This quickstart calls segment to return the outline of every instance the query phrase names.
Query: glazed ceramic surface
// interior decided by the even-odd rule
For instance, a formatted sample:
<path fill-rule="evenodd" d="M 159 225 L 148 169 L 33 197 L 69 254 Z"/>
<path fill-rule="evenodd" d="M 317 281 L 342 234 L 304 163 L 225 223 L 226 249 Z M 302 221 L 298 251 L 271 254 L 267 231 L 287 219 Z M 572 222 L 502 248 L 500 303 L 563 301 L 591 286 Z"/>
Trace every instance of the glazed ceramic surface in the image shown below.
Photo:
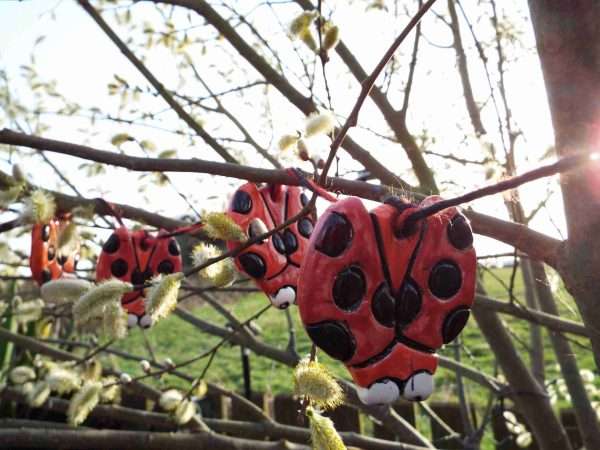
<path fill-rule="evenodd" d="M 412 400 L 419 400 L 429 396 L 433 387 L 432 377 L 437 365 L 436 350 L 456 338 L 467 322 L 474 297 L 476 265 L 472 234 L 468 220 L 453 207 L 415 223 L 409 230 L 404 225 L 406 218 L 418 209 L 439 201 L 440 197 L 428 197 L 419 206 L 397 202 L 381 205 L 369 212 L 360 199 L 351 197 L 333 204 L 319 220 L 312 235 L 301 271 L 298 292 L 298 305 L 303 323 L 313 342 L 329 355 L 345 363 L 357 384 L 365 390 L 358 393 L 366 403 L 392 402 L 400 395 Z"/>

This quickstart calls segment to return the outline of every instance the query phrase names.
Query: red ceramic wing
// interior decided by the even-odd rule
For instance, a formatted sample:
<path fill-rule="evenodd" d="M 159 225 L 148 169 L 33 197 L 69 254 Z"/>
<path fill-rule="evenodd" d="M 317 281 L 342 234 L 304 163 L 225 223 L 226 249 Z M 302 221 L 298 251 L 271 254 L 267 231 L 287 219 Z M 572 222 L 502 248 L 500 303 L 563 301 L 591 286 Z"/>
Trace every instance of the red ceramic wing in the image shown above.
<path fill-rule="evenodd" d="M 58 247 L 59 235 L 66 227 L 71 222 L 65 218 L 53 219 L 47 224 L 34 224 L 32 231 L 30 265 L 32 276 L 37 283 L 41 285 L 51 280 L 59 278 L 65 273 L 74 273 L 77 263 L 79 247 L 78 246 L 68 254 L 62 254 Z"/>
<path fill-rule="evenodd" d="M 299 268 L 313 228 L 313 221 L 307 217 L 278 232 L 265 241 L 252 245 L 234 259 L 239 270 L 254 278 L 258 286 L 267 294 L 274 305 L 280 308 L 284 308 L 295 302 Z M 239 188 L 235 193 L 228 208 L 228 215 L 252 238 L 279 225 L 299 212 L 307 200 L 299 188 L 279 185 L 269 185 L 259 188 L 253 183 L 247 183 Z M 230 250 L 236 248 L 239 244 L 235 242 L 227 242 Z"/>
<path fill-rule="evenodd" d="M 359 386 L 359 397 L 367 404 L 393 402 L 401 395 L 410 400 L 426 399 L 433 390 L 433 374 L 438 363 L 434 351 L 454 339 L 466 324 L 474 295 L 476 260 L 472 244 L 472 235 L 468 222 L 455 208 L 450 208 L 416 223 L 411 229 L 404 226 L 406 219 L 420 207 L 439 201 L 439 197 L 428 197 L 419 207 L 396 200 L 378 207 L 369 214 L 358 198 L 348 198 L 332 205 L 320 219 L 311 238 L 301 271 L 298 295 L 298 304 L 303 323 L 313 342 L 331 356 L 344 362 Z"/>
<path fill-rule="evenodd" d="M 433 380 L 432 376 L 435 372 L 437 367 L 437 357 L 433 354 L 421 352 L 398 342 L 393 345 L 389 352 L 382 358 L 376 358 L 366 364 L 348 367 L 355 382 L 359 387 L 358 394 L 362 401 L 367 404 L 382 403 L 393 401 L 401 396 L 409 400 L 422 400 L 428 397 L 433 389 Z"/>
<path fill-rule="evenodd" d="M 360 200 L 356 198 L 348 198 L 331 205 L 320 219 L 311 238 L 301 271 L 298 300 L 298 304 L 302 320 L 313 342 L 331 356 L 348 364 L 361 363 L 382 352 L 394 339 L 394 303 L 383 287 L 384 278 L 378 253 L 373 225 L 369 214 Z"/>
<path fill-rule="evenodd" d="M 167 274 L 181 271 L 182 265 L 179 246 L 174 238 L 160 238 L 165 233 L 161 231 L 157 237 L 144 230 L 138 230 L 131 232 L 126 227 L 120 227 L 113 233 L 105 243 L 99 257 L 96 270 L 96 279 L 99 281 L 114 277 L 134 285 L 142 285 L 157 274 Z M 148 319 L 143 317 L 145 313 L 143 299 L 143 292 L 140 290 L 123 295 L 122 304 L 129 314 L 137 316 L 141 325 L 149 325 Z"/>
<path fill-rule="evenodd" d="M 424 223 L 425 227 L 416 258 L 410 274 L 410 282 L 417 290 L 421 305 L 418 315 L 411 321 L 402 326 L 402 335 L 433 349 L 437 349 L 455 339 L 467 323 L 474 298 L 476 267 L 476 256 L 472 245 L 473 237 L 468 220 L 454 208 L 448 208 L 435 215 L 428 217 Z M 425 206 L 440 200 L 440 197 L 429 197 L 419 206 Z"/>

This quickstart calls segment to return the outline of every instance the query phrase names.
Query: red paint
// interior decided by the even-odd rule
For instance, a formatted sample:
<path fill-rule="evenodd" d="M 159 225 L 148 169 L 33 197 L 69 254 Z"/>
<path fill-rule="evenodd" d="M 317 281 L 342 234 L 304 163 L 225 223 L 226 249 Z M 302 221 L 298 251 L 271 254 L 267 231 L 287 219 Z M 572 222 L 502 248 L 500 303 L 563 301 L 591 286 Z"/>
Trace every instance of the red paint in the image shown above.
<path fill-rule="evenodd" d="M 358 386 L 368 387 L 375 382 L 391 378 L 401 383 L 417 372 L 424 371 L 434 374 L 438 363 L 434 352 L 444 344 L 444 328 L 446 322 L 446 340 L 453 340 L 463 327 L 474 299 L 476 260 L 469 224 L 456 208 L 449 208 L 418 223 L 412 233 L 397 234 L 407 217 L 418 208 L 438 201 L 440 197 L 428 197 L 419 205 L 405 205 L 401 207 L 383 204 L 368 212 L 360 199 L 351 197 L 332 204 L 319 220 L 312 235 L 300 274 L 297 302 L 303 323 L 316 344 L 344 361 Z M 346 223 L 352 227 L 352 237 L 344 243 L 344 226 L 333 227 L 331 223 Z M 408 301 L 415 298 L 401 292 L 416 292 L 419 302 Z M 454 322 L 447 319 L 450 313 L 457 311 Z M 402 290 L 407 286 L 413 286 L 414 290 Z M 430 279 L 432 271 L 439 275 Z M 375 293 L 390 292 L 388 296 Z M 327 229 L 332 239 L 327 239 Z"/>
<path fill-rule="evenodd" d="M 269 296 L 275 296 L 280 289 L 288 286 L 296 289 L 299 270 L 306 249 L 308 245 L 308 238 L 300 232 L 300 222 L 296 222 L 263 242 L 252 245 L 235 258 L 235 262 L 238 269 L 254 278 L 257 286 Z M 230 217 L 237 223 L 248 236 L 252 236 L 250 226 L 253 221 L 258 220 L 263 222 L 267 230 L 271 230 L 293 216 L 300 212 L 303 206 L 302 190 L 296 186 L 268 185 L 259 188 L 255 183 L 246 183 L 237 190 L 231 200 L 227 212 Z M 257 261 L 263 261 L 259 264 L 263 267 L 262 273 L 252 273 L 244 269 L 243 260 L 250 257 Z M 296 245 L 291 247 L 285 247 L 285 237 L 295 240 Z M 232 250 L 239 246 L 238 242 L 227 242 L 228 248 Z M 284 241 L 284 247 L 276 248 L 275 240 Z M 308 221 L 312 232 L 313 220 L 308 216 L 303 220 Z"/>
<path fill-rule="evenodd" d="M 182 263 L 179 248 L 174 238 L 160 238 L 165 233 L 162 229 L 156 236 L 145 230 L 130 231 L 125 226 L 118 227 L 105 243 L 99 256 L 96 271 L 96 280 L 100 281 L 114 277 L 129 283 L 140 285 L 152 277 L 161 273 L 168 274 L 182 271 Z M 144 294 L 142 290 L 124 294 L 122 298 L 122 305 L 129 313 L 141 317 L 144 313 Z"/>
<path fill-rule="evenodd" d="M 32 231 L 30 266 L 33 278 L 39 286 L 48 281 L 60 278 L 65 273 L 74 273 L 76 264 L 78 257 L 79 246 L 78 245 L 68 254 L 62 254 L 58 249 L 58 242 L 60 233 L 69 225 L 70 221 L 68 217 L 64 217 L 52 219 L 49 223 L 43 224 L 34 224 Z"/>

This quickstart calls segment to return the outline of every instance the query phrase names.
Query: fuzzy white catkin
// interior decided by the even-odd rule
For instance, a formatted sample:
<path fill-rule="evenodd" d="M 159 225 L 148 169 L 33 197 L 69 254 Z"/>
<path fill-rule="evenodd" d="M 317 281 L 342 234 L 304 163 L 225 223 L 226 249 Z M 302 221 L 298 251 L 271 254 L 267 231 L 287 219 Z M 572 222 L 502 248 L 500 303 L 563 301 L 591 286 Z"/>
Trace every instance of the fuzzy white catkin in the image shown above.
<path fill-rule="evenodd" d="M 73 315 L 76 322 L 83 323 L 87 322 L 93 317 L 105 306 L 111 303 L 119 303 L 123 294 L 129 292 L 134 288 L 131 284 L 113 278 L 102 282 L 97 286 L 84 294 L 73 306 Z"/>
<path fill-rule="evenodd" d="M 331 133 L 335 127 L 335 121 L 333 116 L 330 112 L 326 111 L 321 113 L 312 115 L 308 117 L 306 122 L 305 129 L 305 133 L 306 137 L 311 137 L 316 135 L 327 134 Z"/>
<path fill-rule="evenodd" d="M 102 384 L 98 382 L 88 382 L 74 395 L 69 404 L 68 412 L 67 413 L 69 424 L 76 426 L 84 422 L 92 410 L 96 407 L 99 402 L 102 388 Z"/>
<path fill-rule="evenodd" d="M 14 384 L 23 384 L 31 380 L 35 380 L 36 376 L 35 371 L 31 367 L 27 366 L 18 366 L 11 370 L 9 376 L 9 380 Z"/>
<path fill-rule="evenodd" d="M 179 404 L 183 399 L 182 393 L 175 389 L 171 389 L 164 392 L 161 396 L 159 400 L 159 404 L 162 409 L 166 411 L 172 411 L 176 409 Z"/>
<path fill-rule="evenodd" d="M 177 407 L 174 413 L 175 422 L 179 425 L 183 425 L 187 423 L 192 419 L 196 412 L 196 408 L 194 403 L 189 400 L 182 400 Z"/>
<path fill-rule="evenodd" d="M 71 278 L 61 278 L 43 284 L 40 289 L 42 299 L 49 303 L 61 304 L 75 301 L 92 288 L 92 284 L 86 280 Z"/>
<path fill-rule="evenodd" d="M 150 292 L 145 300 L 145 306 L 146 312 L 151 318 L 154 324 L 164 317 L 167 317 L 176 306 L 180 286 L 184 275 L 180 272 L 160 277 L 159 281 L 150 288 Z"/>

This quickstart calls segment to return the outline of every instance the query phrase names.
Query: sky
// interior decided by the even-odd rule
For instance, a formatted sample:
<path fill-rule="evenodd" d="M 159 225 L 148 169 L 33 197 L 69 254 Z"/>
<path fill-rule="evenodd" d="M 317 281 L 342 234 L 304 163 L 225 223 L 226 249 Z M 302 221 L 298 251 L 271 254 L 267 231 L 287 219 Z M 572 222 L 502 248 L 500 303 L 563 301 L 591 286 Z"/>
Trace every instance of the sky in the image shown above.
<path fill-rule="evenodd" d="M 46 37 L 35 47 L 36 69 L 45 80 L 57 79 L 57 90 L 84 105 L 94 105 L 118 114 L 114 98 L 107 95 L 107 87 L 116 72 L 132 84 L 147 86 L 145 81 L 74 1 L 34 0 L 24 1 L 0 0 L 0 70 L 6 70 L 17 95 L 30 98 L 27 86 L 20 81 L 21 65 L 28 64 L 34 43 L 41 36 Z M 435 139 L 430 147 L 445 154 L 451 148 L 456 156 L 478 158 L 478 149 L 461 143 L 465 127 L 456 126 L 457 116 L 465 114 L 461 91 L 453 68 L 455 56 L 447 47 L 449 34 L 435 25 L 433 16 L 426 18 L 423 25 L 428 46 L 424 46 L 423 60 L 433 60 L 437 63 L 419 65 L 417 75 L 427 81 L 416 84 L 413 93 L 409 124 L 416 133 L 423 129 Z M 510 65 L 507 82 L 515 122 L 524 132 L 519 140 L 517 157 L 521 171 L 537 167 L 539 157 L 552 144 L 553 138 L 543 84 L 530 27 L 524 18 L 518 31 L 528 50 Z M 111 170 L 109 174 L 90 179 L 79 166 L 83 161 L 49 153 L 50 157 L 87 196 L 103 195 L 112 201 L 121 202 L 176 216 L 191 212 L 172 187 L 150 188 L 145 197 L 137 192 L 140 182 L 122 169 Z M 87 144 L 103 149 L 111 149 L 110 137 L 119 132 L 128 132 L 141 138 L 154 140 L 159 150 L 177 148 L 179 157 L 196 157 L 219 160 L 210 150 L 196 140 L 192 146 L 186 138 L 148 128 L 124 127 L 98 121 L 91 127 L 88 120 L 44 117 L 51 128 L 43 134 L 47 137 Z M 401 25 L 379 11 L 364 13 L 364 3 L 355 2 L 351 5 L 332 0 L 335 21 L 340 25 L 343 41 L 355 51 L 364 67 L 371 70 Z M 172 174 L 171 178 L 177 189 L 189 196 L 199 209 L 217 210 L 225 207 L 227 196 L 242 181 L 192 174 Z M 469 167 L 447 170 L 444 161 L 434 157 L 427 157 L 441 180 L 443 195 L 452 196 L 486 183 L 482 169 Z M 267 100 L 273 110 L 273 136 L 261 129 L 262 123 L 257 119 L 258 136 L 274 153 L 277 136 L 302 127 L 302 116 L 271 91 Z M 351 135 L 371 150 L 376 157 L 410 181 L 414 181 L 402 151 L 360 128 L 351 131 Z M 531 224 L 533 228 L 558 238 L 565 229 L 560 194 L 555 194 Z M 345 78 L 333 78 L 332 93 L 336 112 L 342 116 L 350 110 L 358 93 L 359 86 Z M 167 52 L 160 50 L 149 55 L 147 63 L 168 87 L 182 85 L 177 66 L 169 62 Z M 47 167 L 22 161 L 22 165 L 32 180 L 48 188 L 67 190 Z M 219 83 L 220 62 L 229 56 L 210 49 L 197 60 L 210 82 Z M 545 180 L 531 184 L 521 192 L 526 209 L 534 208 L 549 188 L 556 189 L 556 181 Z M 386 133 L 384 121 L 372 105 L 367 104 L 361 113 L 358 123 Z M 476 210 L 506 219 L 501 196 L 472 203 Z M 480 101 L 489 102 L 487 82 L 481 68 L 474 63 L 472 77 L 476 95 Z M 488 239 L 477 237 L 476 246 L 479 254 L 504 252 L 510 249 Z M 136 23 L 156 20 L 156 14 L 145 5 L 136 5 L 133 10 Z M 508 1 L 502 5 L 508 15 L 523 17 L 523 2 Z M 273 31 L 273 45 L 284 50 L 292 47 L 284 31 Z M 139 104 L 139 110 L 159 111 L 165 107 L 160 99 L 144 99 Z M 143 156 L 136 144 L 126 143 L 122 149 L 128 153 Z M 126 28 L 118 26 L 110 13 L 105 16 L 123 37 L 128 37 Z M 288 23 L 299 10 L 283 9 L 282 23 Z M 410 43 L 399 53 L 399 65 L 406 65 L 410 47 Z M 490 106 L 484 109 L 485 124 L 495 124 Z M 266 163 L 252 155 L 244 154 L 248 162 L 268 167 Z M 242 105 L 239 113 L 247 117 L 252 116 L 252 105 Z M 165 126 L 179 126 L 177 117 L 164 117 Z M 401 95 L 399 87 L 391 90 L 391 97 L 398 105 Z M 260 25 L 274 19 L 266 16 L 251 16 Z M 341 166 L 349 170 L 357 167 L 346 157 Z M 255 0 L 245 0 L 242 4 L 251 11 Z M 194 84 L 181 86 L 182 91 L 195 89 Z M 468 34 L 463 28 L 465 42 L 469 45 Z M 298 69 L 298 63 L 290 62 L 291 69 Z M 256 78 L 256 74 L 248 73 L 248 79 Z M 0 167 L 7 169 L 7 162 L 1 162 Z M 491 139 L 495 138 L 495 130 L 490 130 Z"/>

